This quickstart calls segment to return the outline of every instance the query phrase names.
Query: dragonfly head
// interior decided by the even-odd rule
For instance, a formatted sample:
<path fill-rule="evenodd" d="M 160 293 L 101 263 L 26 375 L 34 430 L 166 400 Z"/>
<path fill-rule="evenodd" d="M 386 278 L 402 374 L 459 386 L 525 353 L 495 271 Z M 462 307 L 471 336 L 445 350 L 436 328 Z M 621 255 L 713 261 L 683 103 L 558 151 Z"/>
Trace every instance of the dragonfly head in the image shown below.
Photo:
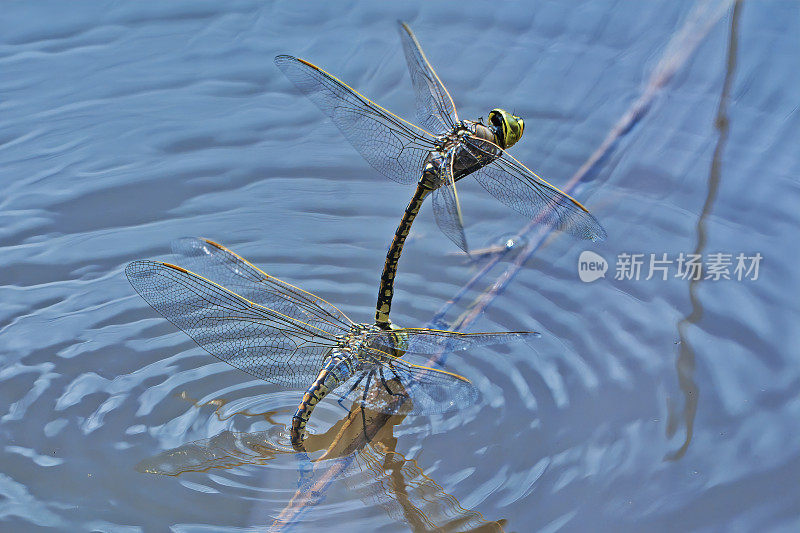
<path fill-rule="evenodd" d="M 498 108 L 491 111 L 488 116 L 488 120 L 490 125 L 494 131 L 496 144 L 502 148 L 506 149 L 514 145 L 522 136 L 524 129 L 524 123 L 523 119 L 508 112 Z"/>

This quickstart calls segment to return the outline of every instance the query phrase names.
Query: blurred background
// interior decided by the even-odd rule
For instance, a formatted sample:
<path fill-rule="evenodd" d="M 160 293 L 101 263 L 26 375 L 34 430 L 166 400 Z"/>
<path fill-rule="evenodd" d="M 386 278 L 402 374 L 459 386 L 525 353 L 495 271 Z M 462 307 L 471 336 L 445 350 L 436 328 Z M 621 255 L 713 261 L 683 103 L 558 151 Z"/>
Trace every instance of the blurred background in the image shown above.
<path fill-rule="evenodd" d="M 800 3 L 788 1 L 551 1 L 469 2 L 179 2 L 5 2 L 0 27 L 0 529 L 6 531 L 244 531 L 271 527 L 333 531 L 493 531 L 796 531 L 800 525 L 800 343 L 796 236 L 800 213 L 798 142 Z M 285 428 L 302 393 L 268 385 L 213 359 L 148 307 L 124 279 L 123 267 L 136 258 L 167 257 L 173 238 L 202 235 L 227 245 L 268 272 L 336 304 L 356 321 L 371 321 L 386 249 L 413 190 L 377 175 L 312 103 L 299 94 L 271 61 L 280 52 L 303 57 L 321 66 L 388 109 L 414 122 L 413 92 L 396 29 L 396 19 L 408 21 L 464 118 L 477 118 L 500 106 L 525 118 L 525 135 L 510 153 L 553 184 L 570 187 L 607 229 L 608 240 L 592 244 L 554 233 L 528 257 L 524 244 L 538 243 L 535 231 L 516 238 L 521 244 L 483 272 L 488 256 L 469 261 L 438 231 L 430 207 L 425 206 L 405 247 L 395 288 L 393 322 L 422 327 L 435 318 L 466 331 L 538 330 L 543 336 L 534 342 L 448 357 L 447 369 L 470 377 L 482 393 L 477 405 L 447 416 L 409 417 L 393 429 L 393 449 L 404 458 L 403 470 L 389 471 L 384 457 L 355 455 L 314 500 L 277 527 L 310 465 L 285 450 Z M 502 244 L 528 223 L 466 178 L 459 187 L 469 242 L 476 249 Z M 649 254 L 732 254 L 731 279 L 682 279 L 673 264 L 667 278 L 645 279 Z M 606 277 L 585 284 L 578 278 L 578 256 L 588 249 L 608 261 Z M 347 413 L 328 400 L 315 411 L 309 430 L 321 434 Z M 143 473 L 141 465 L 170 453 L 191 446 L 168 476 Z M 615 279 L 621 254 L 645 254 L 640 279 Z M 762 255 L 757 278 L 736 279 L 732 269 L 738 254 Z M 274 453 L 237 455 L 243 434 L 256 435 Z M 321 477 L 330 463 L 318 460 L 312 472 Z"/>

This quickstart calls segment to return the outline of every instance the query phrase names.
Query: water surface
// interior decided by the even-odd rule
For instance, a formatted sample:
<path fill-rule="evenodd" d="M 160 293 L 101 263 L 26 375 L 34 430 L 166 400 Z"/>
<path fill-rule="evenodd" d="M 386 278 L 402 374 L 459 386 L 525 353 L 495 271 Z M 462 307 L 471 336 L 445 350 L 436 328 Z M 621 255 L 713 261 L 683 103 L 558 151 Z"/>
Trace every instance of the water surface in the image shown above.
<path fill-rule="evenodd" d="M 792 531 L 800 527 L 800 357 L 796 231 L 800 216 L 797 38 L 800 20 L 796 1 L 747 2 L 724 13 L 589 175 L 578 193 L 610 234 L 605 243 L 580 243 L 563 236 L 547 241 L 468 329 L 541 331 L 536 342 L 448 357 L 447 369 L 471 377 L 482 393 L 477 405 L 452 415 L 405 418 L 370 449 L 342 461 L 308 462 L 282 450 L 287 425 L 301 394 L 261 382 L 207 355 L 146 305 L 128 285 L 122 270 L 134 258 L 167 257 L 170 240 L 192 234 L 224 243 L 268 272 L 332 301 L 356 321 L 370 321 L 386 248 L 412 191 L 376 174 L 313 105 L 301 96 L 271 63 L 275 54 L 288 53 L 313 60 L 400 116 L 413 118 L 413 94 L 394 24 L 397 18 L 409 21 L 464 117 L 477 117 L 500 105 L 526 118 L 526 134 L 512 154 L 558 186 L 567 183 L 643 93 L 664 56 L 680 58 L 668 45 L 696 12 L 692 2 L 551 2 L 495 4 L 472 1 L 433 4 L 203 2 L 61 4 L 8 3 L 0 20 L 0 302 L 0 529 L 11 531 L 237 531 L 263 529 L 296 508 L 295 490 L 337 472 L 319 497 L 291 518 L 296 530 L 330 531 L 491 530 L 500 524 L 508 531 Z M 483 265 L 466 261 L 439 231 L 428 206 L 418 218 L 401 261 L 393 309 L 393 322 L 412 327 L 426 325 Z M 758 280 L 613 279 L 619 253 L 682 253 L 762 254 Z M 460 190 L 470 243 L 476 248 L 495 244 L 527 223 L 466 179 Z M 450 324 L 514 263 L 513 254 L 481 278 L 443 317 Z M 605 279 L 581 284 L 577 274 L 578 256 L 586 249 L 602 255 L 611 265 Z M 322 435 L 348 413 L 333 402 L 324 402 L 312 417 L 311 432 Z M 142 464 L 188 471 L 174 476 L 142 473 Z"/>

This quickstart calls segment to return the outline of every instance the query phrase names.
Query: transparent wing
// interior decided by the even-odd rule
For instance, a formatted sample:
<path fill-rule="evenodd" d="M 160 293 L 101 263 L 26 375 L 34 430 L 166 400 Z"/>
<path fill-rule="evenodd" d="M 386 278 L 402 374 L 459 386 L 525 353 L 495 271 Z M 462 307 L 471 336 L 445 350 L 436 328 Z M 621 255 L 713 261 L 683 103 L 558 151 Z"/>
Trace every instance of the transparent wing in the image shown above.
<path fill-rule="evenodd" d="M 453 149 L 447 153 L 446 163 L 443 167 L 442 186 L 433 191 L 433 209 L 436 222 L 438 226 L 447 237 L 465 252 L 469 254 L 463 224 L 463 220 L 457 193 L 453 170 Z"/>
<path fill-rule="evenodd" d="M 477 388 L 465 378 L 456 374 L 413 364 L 390 356 L 378 350 L 366 348 L 361 354 L 365 360 L 360 367 L 363 371 L 335 390 L 335 394 L 347 399 L 364 402 L 365 406 L 374 410 L 393 413 L 396 408 L 398 397 L 406 396 L 407 400 L 401 407 L 402 412 L 413 414 L 437 414 L 464 408 L 474 404 L 478 396 Z"/>
<path fill-rule="evenodd" d="M 348 332 L 354 324 L 343 312 L 325 300 L 267 274 L 237 254 L 222 245 L 210 240 L 202 238 L 191 237 L 176 240 L 172 244 L 172 251 L 181 257 L 181 262 L 187 269 L 223 286 L 251 301 L 269 308 L 335 335 Z"/>
<path fill-rule="evenodd" d="M 434 140 L 430 133 L 398 117 L 363 96 L 333 76 L 305 60 L 285 55 L 275 57 L 275 63 L 293 84 L 326 114 L 342 132 L 347 139 L 361 154 L 371 166 L 388 178 L 404 184 L 414 183 L 419 179 L 424 160 L 435 145 Z"/>
<path fill-rule="evenodd" d="M 408 25 L 403 22 L 399 21 L 399 32 L 415 92 L 417 117 L 422 127 L 435 134 L 441 134 L 451 131 L 459 121 L 452 98 L 424 54 L 418 41 Z"/>
<path fill-rule="evenodd" d="M 390 350 L 394 349 L 415 354 L 433 354 L 457 351 L 491 345 L 502 344 L 520 340 L 524 341 L 540 337 L 540 333 L 534 332 L 465 333 L 421 328 L 401 328 L 396 330 L 375 332 L 368 337 L 372 345 L 381 350 Z"/>
<path fill-rule="evenodd" d="M 337 339 L 328 333 L 278 312 L 252 302 L 206 279 L 175 265 L 147 260 L 131 262 L 126 268 L 126 275 L 137 292 L 157 311 L 192 338 L 201 347 L 219 359 L 245 372 L 269 382 L 291 387 L 306 388 L 316 377 L 322 366 L 323 358 L 331 348 L 337 345 Z"/>
<path fill-rule="evenodd" d="M 569 233 L 576 237 L 595 241 L 604 240 L 607 234 L 600 224 L 588 211 L 585 207 L 568 195 L 542 179 L 494 143 L 474 136 L 464 140 L 464 145 L 475 158 L 492 159 L 492 162 L 472 173 L 476 180 L 493 196 L 521 214 Z"/>

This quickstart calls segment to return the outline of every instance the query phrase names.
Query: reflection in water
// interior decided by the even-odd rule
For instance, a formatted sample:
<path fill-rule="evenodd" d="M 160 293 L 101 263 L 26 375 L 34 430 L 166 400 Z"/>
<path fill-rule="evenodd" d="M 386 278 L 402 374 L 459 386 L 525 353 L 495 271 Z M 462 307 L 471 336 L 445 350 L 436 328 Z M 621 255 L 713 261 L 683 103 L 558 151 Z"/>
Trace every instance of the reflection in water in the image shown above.
<path fill-rule="evenodd" d="M 175 476 L 188 472 L 203 472 L 213 469 L 229 469 L 244 465 L 265 465 L 280 455 L 295 454 L 299 460 L 300 477 L 299 488 L 270 526 L 273 531 L 287 529 L 297 523 L 302 513 L 321 502 L 328 487 L 340 479 L 359 492 L 363 500 L 381 506 L 393 520 L 404 523 L 414 531 L 469 531 L 480 532 L 501 531 L 505 520 L 487 521 L 480 512 L 466 509 L 456 499 L 425 473 L 415 460 L 410 460 L 396 451 L 397 439 L 393 433 L 394 427 L 402 422 L 414 406 L 407 394 L 396 394 L 383 400 L 394 404 L 388 412 L 378 411 L 365 407 L 380 398 L 367 398 L 367 402 L 354 402 L 347 415 L 323 433 L 309 435 L 305 442 L 306 453 L 296 453 L 285 439 L 289 429 L 271 419 L 278 411 L 256 413 L 245 410 L 222 415 L 220 410 L 228 403 L 220 398 L 200 404 L 182 392 L 181 397 L 192 402 L 198 408 L 209 405 L 216 406 L 215 414 L 221 421 L 239 415 L 262 417 L 274 426 L 268 430 L 248 433 L 237 433 L 226 430 L 211 438 L 198 440 L 167 451 L 141 462 L 136 468 L 139 472 Z M 388 395 L 383 388 L 375 387 L 370 389 L 371 396 Z M 391 385 L 401 387 L 400 382 L 395 380 Z"/>
<path fill-rule="evenodd" d="M 480 512 L 464 509 L 455 497 L 445 492 L 443 488 L 424 472 L 414 460 L 409 460 L 393 449 L 397 440 L 393 438 L 388 441 L 374 441 L 356 457 L 360 468 L 367 478 L 362 486 L 354 486 L 368 497 L 362 497 L 367 503 L 380 505 L 395 520 L 405 522 L 414 531 L 479 531 L 483 532 L 502 531 L 505 520 L 487 521 Z"/>
<path fill-rule="evenodd" d="M 271 431 L 247 433 L 236 433 L 226 430 L 213 437 L 192 442 L 159 454 L 141 462 L 136 466 L 136 470 L 143 473 L 177 476 L 187 472 L 205 472 L 216 468 L 227 469 L 249 464 L 265 464 L 279 454 L 292 452 L 291 448 L 282 449 L 271 440 Z"/>
<path fill-rule="evenodd" d="M 221 411 L 227 405 L 228 401 L 223 399 L 214 399 L 200 404 L 199 400 L 191 398 L 186 391 L 182 391 L 178 396 L 182 399 L 191 402 L 197 409 L 207 406 L 215 406 L 214 414 L 219 421 L 224 421 L 229 419 L 238 414 L 250 417 L 263 417 L 265 421 L 271 424 L 277 424 L 272 418 L 280 412 L 279 411 L 253 412 L 247 409 L 236 411 L 228 415 L 223 415 Z"/>
<path fill-rule="evenodd" d="M 198 440 L 161 453 L 151 458 L 142 461 L 135 467 L 138 472 L 175 476 L 188 472 L 204 472 L 216 468 L 226 469 L 248 464 L 264 464 L 279 454 L 292 451 L 291 447 L 281 446 L 276 442 L 274 431 L 265 431 L 249 433 L 237 433 L 226 430 L 210 438 Z M 179 397 L 190 402 L 198 409 L 207 406 L 215 406 L 214 413 L 218 420 L 223 421 L 238 415 L 253 417 L 262 417 L 276 429 L 280 426 L 272 419 L 280 411 L 271 411 L 256 413 L 246 409 L 223 415 L 221 411 L 228 402 L 223 399 L 215 399 L 202 403 L 190 398 L 184 390 Z"/>
<path fill-rule="evenodd" d="M 741 2 L 737 0 L 734 4 L 731 20 L 726 72 L 715 122 L 715 126 L 719 134 L 713 157 L 709 175 L 707 196 L 697 223 L 697 243 L 693 253 L 700 254 L 704 251 L 707 240 L 706 220 L 713 207 L 719 187 L 721 175 L 722 154 L 728 138 L 729 128 L 727 105 L 736 65 L 737 39 L 738 22 L 741 10 Z M 678 449 L 666 456 L 666 460 L 678 460 L 685 454 L 691 442 L 698 402 L 699 390 L 694 379 L 695 361 L 695 354 L 687 335 L 690 326 L 697 324 L 703 318 L 703 307 L 697 295 L 699 279 L 691 279 L 689 286 L 689 293 L 692 309 L 690 313 L 679 322 L 677 327 L 680 338 L 679 354 L 676 360 L 676 369 L 680 388 L 684 396 L 682 415 L 686 430 L 684 442 Z M 677 430 L 677 420 L 676 407 L 672 401 L 668 401 L 669 417 L 666 430 L 668 437 L 672 437 Z"/>
<path fill-rule="evenodd" d="M 502 522 L 487 522 L 479 512 L 465 510 L 455 497 L 445 492 L 440 485 L 424 474 L 415 461 L 409 461 L 396 451 L 397 440 L 393 433 L 394 427 L 402 422 L 412 408 L 412 400 L 405 394 L 391 396 L 384 401 L 394 401 L 395 413 L 374 411 L 367 407 L 371 402 L 354 403 L 347 416 L 315 441 L 308 437 L 308 445 L 316 445 L 318 450 L 326 449 L 316 462 L 312 473 L 272 524 L 274 531 L 288 528 L 297 522 L 304 511 L 321 502 L 328 487 L 341 477 L 350 482 L 362 495 L 362 499 L 378 504 L 385 509 L 391 518 L 403 522 L 415 531 L 500 531 Z M 370 395 L 387 395 L 385 389 L 377 387 L 370 391 Z M 358 470 L 357 475 L 352 475 L 354 465 Z"/>

